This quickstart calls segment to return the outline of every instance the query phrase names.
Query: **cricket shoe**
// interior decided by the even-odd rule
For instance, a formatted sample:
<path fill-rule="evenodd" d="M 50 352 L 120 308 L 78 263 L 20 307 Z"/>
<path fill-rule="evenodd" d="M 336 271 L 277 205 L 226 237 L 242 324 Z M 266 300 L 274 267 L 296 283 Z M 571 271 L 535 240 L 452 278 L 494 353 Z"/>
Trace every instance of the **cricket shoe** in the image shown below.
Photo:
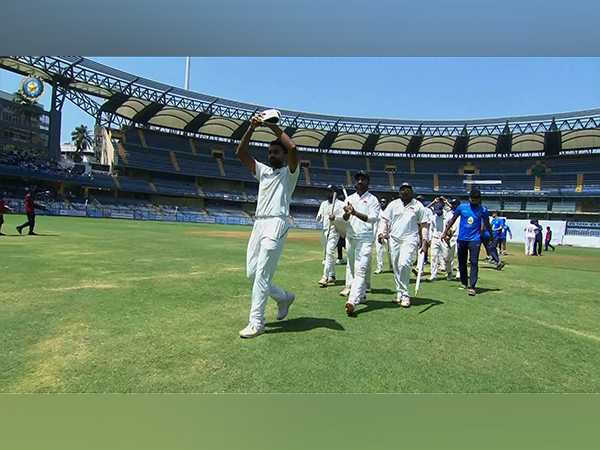
<path fill-rule="evenodd" d="M 407 296 L 403 296 L 401 299 L 400 305 L 405 308 L 407 308 L 411 306 L 411 302 L 410 297 Z"/>
<path fill-rule="evenodd" d="M 240 337 L 245 339 L 252 338 L 256 337 L 265 332 L 265 327 L 263 326 L 259 326 L 252 324 L 248 324 L 246 327 L 239 332 Z"/>
<path fill-rule="evenodd" d="M 342 296 L 346 297 L 348 296 L 350 292 L 350 288 L 349 287 L 345 287 L 342 291 L 340 291 L 339 295 Z"/>
<path fill-rule="evenodd" d="M 402 300 L 402 295 L 398 293 L 396 297 L 393 301 L 393 303 L 400 305 Z"/>
<path fill-rule="evenodd" d="M 288 314 L 290 306 L 291 306 L 295 299 L 295 295 L 294 294 L 290 292 L 286 292 L 288 299 L 282 302 L 278 302 L 278 309 L 277 320 L 282 320 L 286 318 Z"/>
<path fill-rule="evenodd" d="M 505 265 L 505 263 L 504 262 L 500 262 L 496 267 L 496 269 L 500 271 L 501 270 L 502 270 Z"/>
<path fill-rule="evenodd" d="M 382 270 L 380 269 L 376 269 L 374 272 L 374 274 L 381 274 L 382 272 Z"/>
<path fill-rule="evenodd" d="M 336 265 L 340 265 L 345 264 L 345 261 L 342 259 L 337 259 L 336 261 Z"/>
<path fill-rule="evenodd" d="M 336 277 L 330 277 L 326 280 L 326 284 L 329 285 L 334 286 L 336 282 Z"/>
<path fill-rule="evenodd" d="M 319 286 L 323 288 L 327 286 L 328 282 L 327 278 L 326 277 L 322 277 L 318 282 Z"/>
<path fill-rule="evenodd" d="M 468 291 L 468 295 L 471 296 L 475 296 L 476 294 L 476 289 L 474 288 L 469 288 Z"/>

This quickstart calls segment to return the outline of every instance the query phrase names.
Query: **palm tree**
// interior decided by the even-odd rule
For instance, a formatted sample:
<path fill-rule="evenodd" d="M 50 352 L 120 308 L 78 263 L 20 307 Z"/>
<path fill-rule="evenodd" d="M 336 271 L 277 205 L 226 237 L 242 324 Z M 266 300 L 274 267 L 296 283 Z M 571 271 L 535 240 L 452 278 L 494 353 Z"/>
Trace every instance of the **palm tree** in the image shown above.
<path fill-rule="evenodd" d="M 82 153 L 86 150 L 92 146 L 93 142 L 91 135 L 87 127 L 82 124 L 74 129 L 74 130 L 71 134 L 72 143 L 76 146 L 76 152 L 73 157 L 74 161 L 79 163 L 83 160 Z"/>

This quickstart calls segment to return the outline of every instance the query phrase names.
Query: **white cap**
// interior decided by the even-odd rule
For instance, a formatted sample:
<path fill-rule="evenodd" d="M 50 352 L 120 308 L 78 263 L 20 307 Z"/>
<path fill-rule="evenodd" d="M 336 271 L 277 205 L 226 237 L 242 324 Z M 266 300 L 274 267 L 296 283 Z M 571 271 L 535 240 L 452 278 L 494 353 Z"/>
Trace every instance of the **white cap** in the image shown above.
<path fill-rule="evenodd" d="M 260 113 L 261 118 L 266 122 L 273 123 L 277 123 L 279 122 L 281 118 L 281 114 L 279 110 L 273 109 L 269 109 Z"/>

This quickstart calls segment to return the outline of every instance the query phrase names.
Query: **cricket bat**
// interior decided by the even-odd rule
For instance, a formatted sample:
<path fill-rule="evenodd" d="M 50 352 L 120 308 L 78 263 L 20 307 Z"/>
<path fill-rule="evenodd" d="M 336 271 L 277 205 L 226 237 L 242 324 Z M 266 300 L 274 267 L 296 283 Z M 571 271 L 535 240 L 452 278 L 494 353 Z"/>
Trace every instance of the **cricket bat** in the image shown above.
<path fill-rule="evenodd" d="M 423 272 L 425 260 L 425 253 L 419 251 L 418 255 L 417 264 L 417 271 L 418 269 L 417 277 L 415 285 L 415 296 L 417 295 L 420 285 L 421 279 Z"/>

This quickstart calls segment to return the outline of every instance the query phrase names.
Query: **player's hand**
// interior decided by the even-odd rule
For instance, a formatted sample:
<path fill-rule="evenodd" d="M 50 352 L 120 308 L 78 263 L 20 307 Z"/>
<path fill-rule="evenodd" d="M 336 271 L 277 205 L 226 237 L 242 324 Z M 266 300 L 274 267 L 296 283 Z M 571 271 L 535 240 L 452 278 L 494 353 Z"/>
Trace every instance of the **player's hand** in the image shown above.
<path fill-rule="evenodd" d="M 420 252 L 426 254 L 429 248 L 429 241 L 423 240 L 421 244 Z"/>
<path fill-rule="evenodd" d="M 344 210 L 347 215 L 353 215 L 355 211 L 353 206 L 351 205 L 353 204 L 348 203 L 345 207 L 344 205 Z"/>
<path fill-rule="evenodd" d="M 448 241 L 449 239 L 449 237 L 447 233 L 443 233 L 440 238 L 440 239 L 444 241 Z"/>
<path fill-rule="evenodd" d="M 329 219 L 331 222 L 335 221 L 335 215 L 331 214 L 329 215 Z"/>
<path fill-rule="evenodd" d="M 264 124 L 264 122 L 261 115 L 259 114 L 255 115 L 251 118 L 250 124 L 253 129 L 258 127 Z"/>

